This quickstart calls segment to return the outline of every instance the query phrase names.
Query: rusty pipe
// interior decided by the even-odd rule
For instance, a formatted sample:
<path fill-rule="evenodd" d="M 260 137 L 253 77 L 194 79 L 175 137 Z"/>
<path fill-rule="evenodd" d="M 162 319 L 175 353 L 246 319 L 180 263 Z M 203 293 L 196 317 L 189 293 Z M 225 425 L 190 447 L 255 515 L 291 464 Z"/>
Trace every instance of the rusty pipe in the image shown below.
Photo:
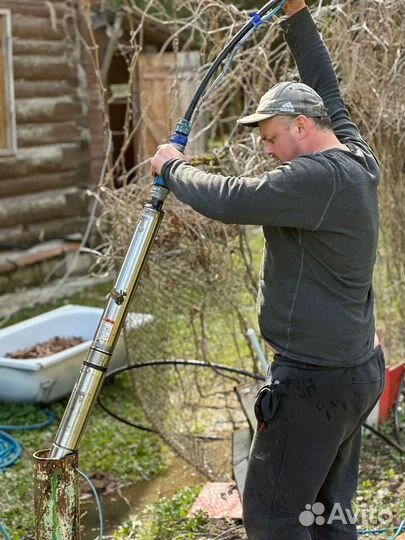
<path fill-rule="evenodd" d="M 34 482 L 35 540 L 80 540 L 80 516 L 78 464 L 78 452 L 71 453 L 60 459 L 49 458 L 50 450 L 46 449 L 35 452 L 33 456 L 35 463 Z"/>

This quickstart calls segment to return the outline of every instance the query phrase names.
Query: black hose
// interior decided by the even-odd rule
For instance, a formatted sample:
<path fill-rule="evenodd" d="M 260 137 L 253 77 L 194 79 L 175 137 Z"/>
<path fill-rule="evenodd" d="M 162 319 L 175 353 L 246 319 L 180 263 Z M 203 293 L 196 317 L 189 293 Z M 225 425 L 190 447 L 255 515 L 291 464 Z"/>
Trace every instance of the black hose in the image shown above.
<path fill-rule="evenodd" d="M 258 380 L 264 380 L 264 376 L 238 368 L 233 368 L 225 365 L 193 360 L 180 360 L 157 360 L 149 361 L 117 369 L 112 371 L 107 375 L 106 379 L 118 374 L 134 369 L 145 367 L 165 366 L 172 365 L 187 365 L 196 367 L 216 369 L 232 373 L 236 373 L 248 377 Z"/>
<path fill-rule="evenodd" d="M 393 439 L 387 436 L 373 427 L 366 423 L 362 426 L 367 429 L 382 439 L 401 453 L 405 455 L 405 447 L 404 447 L 399 444 Z"/>
<path fill-rule="evenodd" d="M 107 408 L 103 402 L 101 400 L 99 395 L 97 402 L 100 407 L 108 414 L 117 420 L 131 427 L 133 427 L 142 431 L 153 433 L 157 433 L 154 429 L 132 422 L 116 414 Z"/>
<path fill-rule="evenodd" d="M 191 121 L 195 109 L 209 81 L 221 63 L 240 41 L 255 25 L 252 19 L 244 26 L 241 29 L 231 40 L 225 47 L 213 63 L 197 89 L 187 110 L 184 117 L 186 121 Z M 271 0 L 257 12 L 257 16 L 261 18 L 263 16 L 283 0 Z"/>
<path fill-rule="evenodd" d="M 264 377 L 238 368 L 232 368 L 228 366 L 200 361 L 186 360 L 155 360 L 141 363 L 116 369 L 108 373 L 106 380 L 117 375 L 117 374 L 144 367 L 151 367 L 163 365 L 185 365 L 194 367 L 209 368 L 243 375 L 258 380 L 264 380 Z M 107 407 L 101 400 L 99 395 L 97 402 L 102 409 L 108 414 L 119 421 L 127 425 L 146 432 L 157 433 L 153 428 L 141 425 L 130 421 L 116 414 L 107 408 Z M 209 436 L 190 436 L 193 438 L 212 441 L 223 440 L 223 437 Z"/>

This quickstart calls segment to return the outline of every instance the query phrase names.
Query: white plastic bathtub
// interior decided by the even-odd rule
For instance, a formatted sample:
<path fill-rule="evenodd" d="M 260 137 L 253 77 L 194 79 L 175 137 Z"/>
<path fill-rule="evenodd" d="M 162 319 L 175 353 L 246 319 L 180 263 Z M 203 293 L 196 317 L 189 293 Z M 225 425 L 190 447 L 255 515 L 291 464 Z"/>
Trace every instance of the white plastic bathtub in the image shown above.
<path fill-rule="evenodd" d="M 68 305 L 0 330 L 0 401 L 16 403 L 49 403 L 60 399 L 70 394 L 78 377 L 82 363 L 85 359 L 103 310 L 98 308 L 75 305 Z M 46 357 L 33 359 L 13 359 L 5 357 L 5 354 L 30 347 L 55 337 L 80 337 L 86 341 L 75 346 L 55 354 Z M 126 365 L 126 352 L 123 334 L 118 341 L 109 365 L 108 371 Z M 131 313 L 127 315 L 126 326 L 126 331 L 133 331 L 139 327 L 152 322 L 153 317 L 147 314 Z"/>

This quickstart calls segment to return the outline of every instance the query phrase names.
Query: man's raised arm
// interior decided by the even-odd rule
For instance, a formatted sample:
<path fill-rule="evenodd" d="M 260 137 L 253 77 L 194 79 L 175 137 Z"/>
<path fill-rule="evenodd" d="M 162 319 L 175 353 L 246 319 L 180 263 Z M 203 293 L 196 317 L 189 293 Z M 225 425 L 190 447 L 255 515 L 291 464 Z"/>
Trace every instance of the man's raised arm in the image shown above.
<path fill-rule="evenodd" d="M 322 39 L 304 0 L 287 0 L 284 10 L 288 18 L 281 23 L 285 36 L 286 41 L 295 59 L 302 82 L 316 90 L 323 100 L 332 123 L 333 130 L 342 143 L 348 138 L 360 138 L 358 130 L 351 120 L 345 106 L 341 96 L 338 82 L 329 53 Z"/>

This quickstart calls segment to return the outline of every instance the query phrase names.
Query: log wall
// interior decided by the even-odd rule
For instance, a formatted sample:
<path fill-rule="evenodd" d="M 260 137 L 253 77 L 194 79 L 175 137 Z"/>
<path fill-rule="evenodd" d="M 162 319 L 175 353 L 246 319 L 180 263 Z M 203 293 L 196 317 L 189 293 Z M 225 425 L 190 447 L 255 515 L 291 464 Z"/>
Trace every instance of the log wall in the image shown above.
<path fill-rule="evenodd" d="M 90 152 L 89 111 L 85 96 L 87 83 L 83 76 L 85 60 L 72 23 L 76 15 L 67 2 L 38 0 L 0 0 L 0 9 L 11 10 L 12 28 L 14 80 L 17 131 L 17 153 L 0 159 L 0 248 L 6 244 L 26 244 L 36 243 L 44 239 L 83 231 L 87 221 L 88 203 L 84 194 L 87 187 L 91 184 L 90 167 Z"/>

